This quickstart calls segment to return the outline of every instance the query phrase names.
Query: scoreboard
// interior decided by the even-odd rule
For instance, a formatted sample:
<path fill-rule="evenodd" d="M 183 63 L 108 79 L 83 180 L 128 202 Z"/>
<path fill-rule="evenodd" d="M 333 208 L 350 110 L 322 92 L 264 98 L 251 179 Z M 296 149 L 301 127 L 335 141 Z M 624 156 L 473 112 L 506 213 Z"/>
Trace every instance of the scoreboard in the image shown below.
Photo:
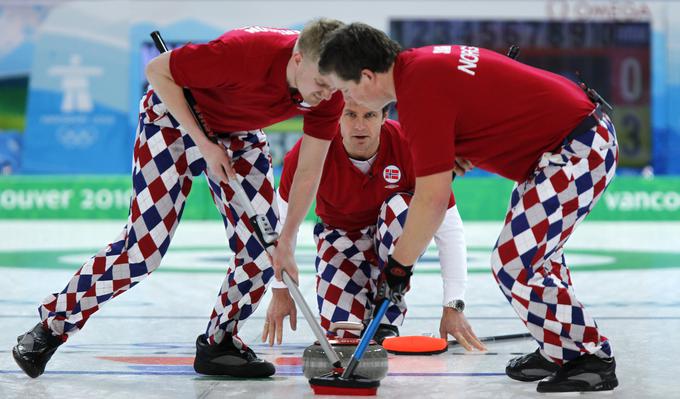
<path fill-rule="evenodd" d="M 650 68 L 651 29 L 648 22 L 616 22 L 484 20 L 394 19 L 390 21 L 390 36 L 405 48 L 439 44 L 465 44 L 494 50 L 505 54 L 509 46 L 514 44 L 520 46 L 519 62 L 560 74 L 576 82 L 578 72 L 587 84 L 595 89 L 615 108 L 610 112 L 616 128 L 620 146 L 620 166 L 639 169 L 652 163 L 650 107 L 650 91 L 651 87 Z"/>

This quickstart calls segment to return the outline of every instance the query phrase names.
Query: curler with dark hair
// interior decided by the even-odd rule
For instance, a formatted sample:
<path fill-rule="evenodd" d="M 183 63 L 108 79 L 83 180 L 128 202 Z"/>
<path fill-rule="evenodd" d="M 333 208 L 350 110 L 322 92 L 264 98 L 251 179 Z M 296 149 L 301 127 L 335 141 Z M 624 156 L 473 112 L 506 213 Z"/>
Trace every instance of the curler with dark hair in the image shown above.
<path fill-rule="evenodd" d="M 401 49 L 400 45 L 388 37 L 385 33 L 366 24 L 360 23 L 351 23 L 332 32 L 322 44 L 319 66 L 320 72 L 325 75 L 334 73 L 344 80 L 359 83 L 362 69 L 368 69 L 377 73 L 387 72 L 394 62 Z"/>

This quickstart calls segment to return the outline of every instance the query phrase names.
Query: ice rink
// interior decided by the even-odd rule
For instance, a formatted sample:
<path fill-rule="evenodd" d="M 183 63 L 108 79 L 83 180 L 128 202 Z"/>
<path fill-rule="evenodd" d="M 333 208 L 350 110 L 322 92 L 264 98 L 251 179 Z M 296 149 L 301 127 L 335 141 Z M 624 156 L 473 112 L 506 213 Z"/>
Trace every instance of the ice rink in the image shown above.
<path fill-rule="evenodd" d="M 259 341 L 269 294 L 248 322 L 241 325 L 241 336 L 259 355 L 277 364 L 276 376 L 258 381 L 199 376 L 192 369 L 195 337 L 204 331 L 230 255 L 220 222 L 182 222 L 161 268 L 132 290 L 111 301 L 90 319 L 86 327 L 58 350 L 43 376 L 32 381 L 12 361 L 11 350 L 17 335 L 36 325 L 38 303 L 49 293 L 59 291 L 83 261 L 115 237 L 124 222 L 56 221 L 0 221 L 0 293 L 0 398 L 122 398 L 309 398 L 314 396 L 301 371 L 301 351 L 313 341 L 313 335 L 300 314 L 297 331 L 286 330 L 283 346 L 270 347 Z M 629 398 L 677 398 L 680 384 L 677 374 L 680 320 L 680 222 L 584 222 L 566 245 L 566 258 L 571 267 L 576 293 L 613 344 L 618 367 L 619 388 L 610 393 L 582 394 L 559 394 Z M 509 358 L 535 350 L 537 344 L 530 339 L 488 344 L 488 353 L 466 353 L 457 345 L 444 354 L 427 357 L 389 356 L 389 374 L 381 383 L 377 396 L 387 398 L 522 398 L 543 396 L 535 391 L 535 384 L 512 381 L 503 372 Z M 471 223 L 466 223 L 470 267 L 466 315 L 478 336 L 518 333 L 527 331 L 496 286 L 488 266 L 489 251 L 501 226 L 497 223 Z M 418 266 L 407 299 L 410 308 L 401 331 L 402 335 L 438 332 L 442 288 L 435 251 L 430 250 Z M 310 226 L 304 227 L 297 252 L 301 270 L 301 288 L 310 304 L 314 304 L 314 252 Z"/>

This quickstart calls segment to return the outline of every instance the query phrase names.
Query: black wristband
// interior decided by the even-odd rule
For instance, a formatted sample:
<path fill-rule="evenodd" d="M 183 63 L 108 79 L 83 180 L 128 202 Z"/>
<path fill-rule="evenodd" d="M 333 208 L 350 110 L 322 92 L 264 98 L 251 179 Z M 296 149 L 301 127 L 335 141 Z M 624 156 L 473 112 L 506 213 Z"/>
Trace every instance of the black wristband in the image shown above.
<path fill-rule="evenodd" d="M 388 261 L 386 267 L 390 274 L 396 277 L 402 277 L 400 278 L 409 277 L 413 274 L 412 268 L 413 270 L 413 265 L 407 266 L 403 265 L 397 261 L 390 255 L 388 255 Z M 392 272 L 398 270 L 396 273 Z"/>

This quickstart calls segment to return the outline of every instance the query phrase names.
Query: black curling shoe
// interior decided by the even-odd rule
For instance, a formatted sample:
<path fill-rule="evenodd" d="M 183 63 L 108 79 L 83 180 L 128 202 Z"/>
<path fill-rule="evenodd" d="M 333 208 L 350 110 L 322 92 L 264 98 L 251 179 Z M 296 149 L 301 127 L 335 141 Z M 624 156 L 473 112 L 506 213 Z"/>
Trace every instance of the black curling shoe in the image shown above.
<path fill-rule="evenodd" d="M 550 392 L 573 392 L 596 391 L 609 391 L 614 389 L 619 384 L 615 373 L 616 363 L 614 358 L 603 359 L 591 354 L 587 354 L 565 363 L 557 372 L 539 382 L 537 386 L 537 391 L 545 393 Z"/>
<path fill-rule="evenodd" d="M 548 360 L 540 354 L 540 349 L 537 349 L 535 352 L 511 359 L 508 363 L 505 370 L 506 374 L 511 378 L 520 381 L 526 382 L 537 381 L 549 376 L 556 372 L 560 367 L 556 364 Z"/>
<path fill-rule="evenodd" d="M 204 334 L 198 336 L 196 343 L 196 356 L 194 362 L 194 368 L 197 373 L 208 375 L 223 375 L 244 378 L 258 378 L 269 377 L 275 373 L 275 368 L 273 364 L 258 358 L 250 348 L 246 347 L 240 349 L 236 347 L 230 334 L 226 335 L 220 344 L 213 345 L 209 345 Z"/>
<path fill-rule="evenodd" d="M 14 360 L 25 373 L 32 378 L 36 378 L 43 374 L 47 363 L 57 349 L 63 342 L 59 337 L 55 336 L 48 330 L 43 327 L 42 323 L 38 323 L 33 329 L 18 337 L 17 338 L 17 345 L 13 347 L 12 352 Z"/>

